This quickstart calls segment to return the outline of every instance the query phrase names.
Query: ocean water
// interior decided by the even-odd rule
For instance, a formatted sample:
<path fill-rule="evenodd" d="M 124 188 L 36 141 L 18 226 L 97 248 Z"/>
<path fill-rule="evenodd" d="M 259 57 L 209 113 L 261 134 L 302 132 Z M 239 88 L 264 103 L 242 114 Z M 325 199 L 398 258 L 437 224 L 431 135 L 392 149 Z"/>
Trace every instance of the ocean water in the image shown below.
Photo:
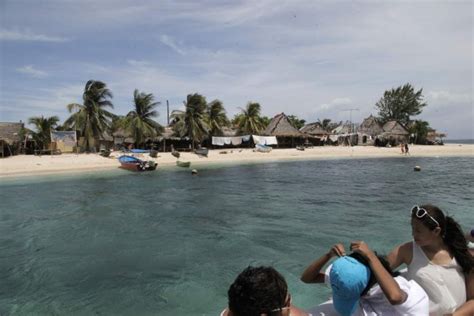
<path fill-rule="evenodd" d="M 217 315 L 227 304 L 227 289 L 239 272 L 249 265 L 272 265 L 286 277 L 295 304 L 306 309 L 329 298 L 329 289 L 322 285 L 305 285 L 298 279 L 306 266 L 325 252 L 337 241 L 348 246 L 351 240 L 364 240 L 377 252 L 386 253 L 394 246 L 410 239 L 409 210 L 413 204 L 430 202 L 439 206 L 460 222 L 464 229 L 474 227 L 474 158 L 428 158 L 402 157 L 394 159 L 343 159 L 200 167 L 198 176 L 192 176 L 187 169 L 172 169 L 140 174 L 121 170 L 109 172 L 3 180 L 0 186 L 0 315 Z M 422 166 L 422 172 L 413 172 L 414 165 Z"/>

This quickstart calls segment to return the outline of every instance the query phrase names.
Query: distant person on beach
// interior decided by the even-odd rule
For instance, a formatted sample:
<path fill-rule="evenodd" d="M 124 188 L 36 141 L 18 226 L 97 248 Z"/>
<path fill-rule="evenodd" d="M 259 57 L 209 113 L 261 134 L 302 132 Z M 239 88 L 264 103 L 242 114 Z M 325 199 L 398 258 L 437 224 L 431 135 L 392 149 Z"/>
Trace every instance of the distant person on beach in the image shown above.
<path fill-rule="evenodd" d="M 228 290 L 228 307 L 221 314 L 221 316 L 291 316 L 309 316 L 307 313 L 291 304 L 291 297 L 284 277 L 272 267 L 248 267 L 239 274 Z"/>
<path fill-rule="evenodd" d="M 359 315 L 369 316 L 382 315 L 411 315 L 415 316 L 428 315 L 429 303 L 426 293 L 416 282 L 407 280 L 391 270 L 389 264 L 384 257 L 378 255 L 371 250 L 364 241 L 356 241 L 351 243 L 352 254 L 346 256 L 343 244 L 335 244 L 329 252 L 310 264 L 303 273 L 301 280 L 306 283 L 325 283 L 330 285 L 332 290 L 332 301 L 326 302 L 308 311 L 313 315 L 340 315 L 344 316 Z M 338 258 L 322 274 L 321 270 L 332 258 Z"/>
<path fill-rule="evenodd" d="M 408 143 L 405 143 L 404 147 L 405 151 L 405 155 L 408 155 L 409 153 L 409 148 Z"/>
<path fill-rule="evenodd" d="M 400 144 L 401 152 L 403 155 L 405 152 L 405 148 L 403 143 Z"/>
<path fill-rule="evenodd" d="M 403 264 L 407 264 L 407 279 L 416 281 L 427 292 L 430 302 L 430 315 L 474 315 L 474 260 L 468 251 L 466 239 L 458 223 L 452 218 L 443 214 L 442 210 L 435 206 L 429 205 L 414 206 L 411 210 L 411 218 L 412 234 L 414 240 L 396 247 L 388 256 L 388 260 L 392 268 L 396 269 Z"/>

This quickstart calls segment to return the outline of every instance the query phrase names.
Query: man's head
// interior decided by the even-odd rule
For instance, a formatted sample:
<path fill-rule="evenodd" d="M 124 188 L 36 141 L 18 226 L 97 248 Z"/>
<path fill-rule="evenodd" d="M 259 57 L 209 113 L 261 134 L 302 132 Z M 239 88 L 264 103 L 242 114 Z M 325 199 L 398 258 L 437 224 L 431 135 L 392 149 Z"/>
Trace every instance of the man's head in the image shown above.
<path fill-rule="evenodd" d="M 228 304 L 231 315 L 236 316 L 285 315 L 289 313 L 290 299 L 286 282 L 281 274 L 271 267 L 249 267 L 241 272 L 228 290 Z"/>

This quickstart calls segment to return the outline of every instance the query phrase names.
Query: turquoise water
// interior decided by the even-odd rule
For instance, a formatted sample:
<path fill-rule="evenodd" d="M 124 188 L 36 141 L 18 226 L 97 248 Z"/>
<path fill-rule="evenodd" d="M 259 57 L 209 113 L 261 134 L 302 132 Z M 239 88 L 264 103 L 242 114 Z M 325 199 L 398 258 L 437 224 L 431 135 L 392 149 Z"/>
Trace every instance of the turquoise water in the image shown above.
<path fill-rule="evenodd" d="M 66 175 L 3 181 L 0 187 L 0 315 L 217 315 L 226 305 L 226 291 L 236 275 L 248 265 L 273 265 L 286 277 L 296 305 L 309 308 L 325 300 L 329 295 L 328 289 L 320 285 L 304 285 L 298 279 L 305 266 L 337 242 L 346 244 L 355 239 L 363 239 L 373 248 L 385 254 L 396 244 L 410 239 L 409 210 L 413 204 L 428 202 L 436 204 L 456 218 L 466 230 L 473 226 L 474 175 L 472 158 L 427 158 L 403 157 L 395 159 L 336 160 L 288 162 L 200 168 L 199 176 L 191 176 L 189 170 L 175 169 L 138 174 L 120 170 L 101 174 Z M 412 172 L 415 165 L 422 166 L 422 172 Z"/>

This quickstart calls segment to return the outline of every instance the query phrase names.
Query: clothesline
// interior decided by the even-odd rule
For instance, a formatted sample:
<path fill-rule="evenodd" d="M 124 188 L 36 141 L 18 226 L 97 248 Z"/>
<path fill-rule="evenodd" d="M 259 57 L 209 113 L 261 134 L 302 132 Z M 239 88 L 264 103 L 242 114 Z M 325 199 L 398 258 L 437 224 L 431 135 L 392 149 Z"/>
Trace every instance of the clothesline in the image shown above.
<path fill-rule="evenodd" d="M 244 136 L 224 137 L 212 136 L 212 145 L 218 146 L 231 145 L 237 146 L 244 142 L 248 142 L 251 136 L 255 144 L 270 145 L 278 145 L 276 136 L 269 136 L 247 135 L 242 135 Z"/>

